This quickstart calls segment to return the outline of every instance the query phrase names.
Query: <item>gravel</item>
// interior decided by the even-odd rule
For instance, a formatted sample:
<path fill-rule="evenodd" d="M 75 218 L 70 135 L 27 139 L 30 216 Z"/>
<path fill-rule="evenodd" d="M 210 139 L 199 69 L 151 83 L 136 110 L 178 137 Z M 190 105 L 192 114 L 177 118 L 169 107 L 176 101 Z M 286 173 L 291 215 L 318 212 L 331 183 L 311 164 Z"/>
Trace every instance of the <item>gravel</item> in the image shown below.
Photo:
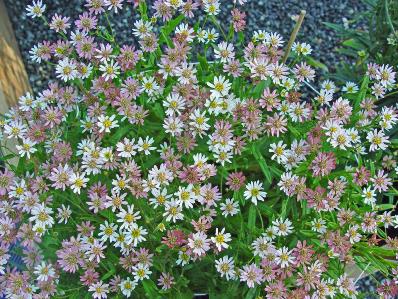
<path fill-rule="evenodd" d="M 340 60 L 335 51 L 340 41 L 336 34 L 328 29 L 322 22 L 344 23 L 344 19 L 350 19 L 367 8 L 358 0 L 287 0 L 283 1 L 277 0 L 250 0 L 242 9 L 247 12 L 248 28 L 249 33 L 259 29 L 279 32 L 287 41 L 295 23 L 292 18 L 302 10 L 306 10 L 307 14 L 297 40 L 310 43 L 314 49 L 312 56 L 324 63 L 332 70 Z M 35 92 L 41 90 L 54 75 L 52 67 L 45 64 L 36 65 L 29 60 L 29 49 L 42 40 L 54 40 L 58 37 L 47 29 L 41 20 L 28 18 L 25 14 L 25 8 L 32 0 L 4 0 L 7 7 L 27 70 L 31 84 Z M 46 15 L 49 18 L 56 13 L 75 18 L 84 10 L 84 0 L 44 0 L 47 6 Z M 131 30 L 135 12 L 131 7 L 111 17 L 111 22 L 119 42 L 132 42 Z M 222 0 L 223 4 L 220 19 L 229 19 L 229 14 L 232 7 L 232 1 Z"/>

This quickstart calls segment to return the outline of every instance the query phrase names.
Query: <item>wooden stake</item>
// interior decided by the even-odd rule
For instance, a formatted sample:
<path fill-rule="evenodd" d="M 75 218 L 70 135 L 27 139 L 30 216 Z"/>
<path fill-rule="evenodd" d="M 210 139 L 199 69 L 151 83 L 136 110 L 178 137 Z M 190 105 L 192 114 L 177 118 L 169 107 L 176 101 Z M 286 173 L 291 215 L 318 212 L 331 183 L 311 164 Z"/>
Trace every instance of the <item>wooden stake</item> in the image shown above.
<path fill-rule="evenodd" d="M 295 40 L 303 22 L 306 12 L 305 10 L 301 10 L 300 14 L 293 31 L 291 34 L 289 41 L 286 48 L 284 56 L 282 61 L 285 64 L 289 55 L 293 44 Z"/>

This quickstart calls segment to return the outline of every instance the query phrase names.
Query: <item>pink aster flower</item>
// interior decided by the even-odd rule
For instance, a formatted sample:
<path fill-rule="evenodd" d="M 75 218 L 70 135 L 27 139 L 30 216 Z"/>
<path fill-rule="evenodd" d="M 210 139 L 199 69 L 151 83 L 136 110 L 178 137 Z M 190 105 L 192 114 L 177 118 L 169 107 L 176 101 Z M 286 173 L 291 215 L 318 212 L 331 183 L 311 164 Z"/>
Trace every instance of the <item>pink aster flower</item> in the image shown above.
<path fill-rule="evenodd" d="M 333 153 L 332 152 L 328 152 L 326 153 L 320 152 L 311 163 L 310 168 L 315 176 L 323 176 L 328 175 L 331 171 L 335 169 L 336 165 L 336 159 Z"/>
<path fill-rule="evenodd" d="M 64 17 L 57 14 L 55 14 L 52 18 L 50 24 L 50 28 L 56 31 L 57 32 L 61 32 L 66 33 L 66 31 L 71 25 L 69 22 L 70 18 L 68 17 Z"/>
<path fill-rule="evenodd" d="M 3 171 L 0 171 L 0 195 L 6 195 L 7 193 L 10 189 L 14 179 L 14 173 L 9 171 L 6 167 Z"/>
<path fill-rule="evenodd" d="M 83 31 L 86 32 L 87 32 L 95 28 L 97 24 L 97 19 L 96 17 L 91 15 L 86 12 L 82 13 L 84 14 L 79 15 L 78 20 L 75 21 L 75 24 L 78 29 Z"/>
<path fill-rule="evenodd" d="M 171 288 L 175 283 L 174 281 L 174 277 L 169 273 L 162 272 L 162 273 L 159 279 L 158 280 L 158 284 L 163 290 L 167 290 Z"/>
<path fill-rule="evenodd" d="M 61 189 L 65 192 L 66 187 L 70 185 L 70 180 L 69 180 L 72 173 L 72 171 L 67 164 L 63 165 L 62 167 L 61 163 L 57 168 L 53 168 L 50 174 L 49 178 L 53 183 L 54 184 L 50 185 L 56 189 Z"/>
<path fill-rule="evenodd" d="M 238 32 L 243 31 L 246 25 L 246 19 L 245 21 L 246 15 L 246 13 L 245 12 L 241 12 L 239 9 L 235 8 L 236 9 L 233 9 L 231 13 L 232 15 L 233 27 L 235 32 Z"/>
<path fill-rule="evenodd" d="M 229 188 L 230 190 L 237 191 L 242 187 L 245 183 L 246 178 L 242 172 L 233 172 L 228 175 L 226 184 Z"/>
<path fill-rule="evenodd" d="M 240 281 L 245 282 L 249 288 L 253 288 L 256 284 L 261 284 L 264 279 L 263 276 L 262 270 L 255 265 L 257 264 L 251 263 L 253 264 L 243 266 L 243 268 L 239 269 L 240 275 Z"/>
<path fill-rule="evenodd" d="M 377 175 L 376 175 L 372 178 L 369 180 L 374 184 L 374 188 L 380 192 L 384 192 L 388 190 L 389 186 L 392 186 L 392 182 L 391 178 L 388 177 L 388 173 L 384 173 L 384 170 L 378 170 Z"/>
<path fill-rule="evenodd" d="M 166 245 L 170 248 L 179 247 L 185 244 L 186 244 L 187 241 L 184 233 L 180 230 L 171 230 L 173 231 L 168 230 L 167 232 L 167 236 L 162 238 L 162 243 Z"/>

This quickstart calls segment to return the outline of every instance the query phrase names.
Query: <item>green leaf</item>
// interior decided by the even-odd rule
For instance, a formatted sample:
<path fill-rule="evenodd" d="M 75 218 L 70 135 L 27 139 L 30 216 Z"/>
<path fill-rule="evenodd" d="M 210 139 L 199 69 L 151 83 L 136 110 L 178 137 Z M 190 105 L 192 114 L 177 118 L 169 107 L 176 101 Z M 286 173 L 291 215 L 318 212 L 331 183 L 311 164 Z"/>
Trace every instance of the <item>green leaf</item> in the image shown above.
<path fill-rule="evenodd" d="M 272 175 L 268 166 L 264 158 L 259 151 L 257 147 L 253 144 L 252 149 L 252 153 L 258 163 L 266 178 L 269 184 L 273 183 L 272 182 Z"/>
<path fill-rule="evenodd" d="M 155 283 L 150 279 L 145 279 L 147 280 L 143 280 L 142 283 L 143 286 L 147 296 L 149 297 L 147 298 L 161 298 L 161 297 L 158 292 L 158 290 Z"/>
<path fill-rule="evenodd" d="M 366 75 L 363 80 L 361 85 L 359 93 L 356 100 L 354 104 L 354 111 L 358 111 L 359 109 L 360 104 L 364 99 L 366 96 L 368 88 L 369 80 L 369 76 Z"/>
<path fill-rule="evenodd" d="M 248 223 L 248 227 L 251 233 L 254 230 L 256 221 L 256 206 L 253 204 L 252 204 L 249 209 Z"/>
<path fill-rule="evenodd" d="M 324 64 L 317 60 L 316 60 L 309 56 L 306 56 L 306 60 L 309 65 L 314 67 L 317 68 L 324 70 L 326 72 L 328 72 L 328 67 Z"/>

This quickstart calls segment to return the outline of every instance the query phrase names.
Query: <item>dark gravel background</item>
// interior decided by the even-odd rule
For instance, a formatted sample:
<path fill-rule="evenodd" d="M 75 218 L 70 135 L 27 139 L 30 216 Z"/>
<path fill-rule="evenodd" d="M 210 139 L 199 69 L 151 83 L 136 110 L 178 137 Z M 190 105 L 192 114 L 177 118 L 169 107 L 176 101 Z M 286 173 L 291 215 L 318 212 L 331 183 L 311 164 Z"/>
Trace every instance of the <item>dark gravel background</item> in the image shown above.
<path fill-rule="evenodd" d="M 243 8 L 247 15 L 248 31 L 260 30 L 279 32 L 287 42 L 295 23 L 292 18 L 302 10 L 306 10 L 307 14 L 298 36 L 299 41 L 310 43 L 313 48 L 312 57 L 326 64 L 332 71 L 342 58 L 337 56 L 335 50 L 339 45 L 339 37 L 322 23 L 324 22 L 343 23 L 367 9 L 361 0 L 250 0 Z M 42 21 L 38 19 L 33 20 L 25 15 L 25 6 L 30 4 L 32 0 L 5 0 L 6 5 L 27 70 L 31 84 L 35 92 L 40 91 L 48 82 L 54 78 L 54 70 L 51 66 L 44 64 L 37 65 L 31 62 L 29 56 L 29 51 L 34 45 L 43 40 L 56 40 L 57 36 L 46 28 Z M 133 39 L 131 31 L 135 18 L 135 11 L 131 7 L 111 17 L 111 22 L 119 43 L 132 43 Z M 44 0 L 47 6 L 45 14 L 49 20 L 56 13 L 75 18 L 84 11 L 84 0 Z M 382 281 L 382 277 L 377 276 L 373 278 L 366 278 L 358 281 L 358 287 L 362 290 L 372 293 L 375 291 L 374 280 Z M 228 1 L 223 0 L 223 9 L 219 18 L 228 20 L 232 4 L 224 4 Z M 377 298 L 370 295 L 365 298 Z"/>
<path fill-rule="evenodd" d="M 284 39 L 288 40 L 295 23 L 291 18 L 299 14 L 302 9 L 308 11 L 297 40 L 310 43 L 314 49 L 312 56 L 324 63 L 332 70 L 339 61 L 334 50 L 339 44 L 339 38 L 325 26 L 323 22 L 343 23 L 344 19 L 348 20 L 353 18 L 359 13 L 364 11 L 367 7 L 360 0 L 259 0 L 251 0 L 242 8 L 247 13 L 248 27 L 249 32 L 260 29 L 268 31 L 276 31 L 283 35 Z M 57 37 L 45 27 L 40 19 L 31 19 L 25 15 L 25 8 L 32 0 L 5 0 L 7 7 L 30 79 L 31 84 L 35 91 L 40 90 L 53 75 L 54 71 L 50 66 L 42 64 L 38 65 L 32 63 L 29 58 L 29 50 L 36 44 L 46 39 L 53 40 Z M 131 43 L 133 37 L 131 31 L 134 21 L 134 11 L 131 4 L 124 4 L 131 6 L 122 12 L 112 16 L 111 21 L 119 41 Z M 46 13 L 48 20 L 56 13 L 75 18 L 84 10 L 84 0 L 44 0 L 47 6 Z M 232 4 L 224 4 L 229 1 L 223 0 L 220 19 L 228 19 Z"/>

